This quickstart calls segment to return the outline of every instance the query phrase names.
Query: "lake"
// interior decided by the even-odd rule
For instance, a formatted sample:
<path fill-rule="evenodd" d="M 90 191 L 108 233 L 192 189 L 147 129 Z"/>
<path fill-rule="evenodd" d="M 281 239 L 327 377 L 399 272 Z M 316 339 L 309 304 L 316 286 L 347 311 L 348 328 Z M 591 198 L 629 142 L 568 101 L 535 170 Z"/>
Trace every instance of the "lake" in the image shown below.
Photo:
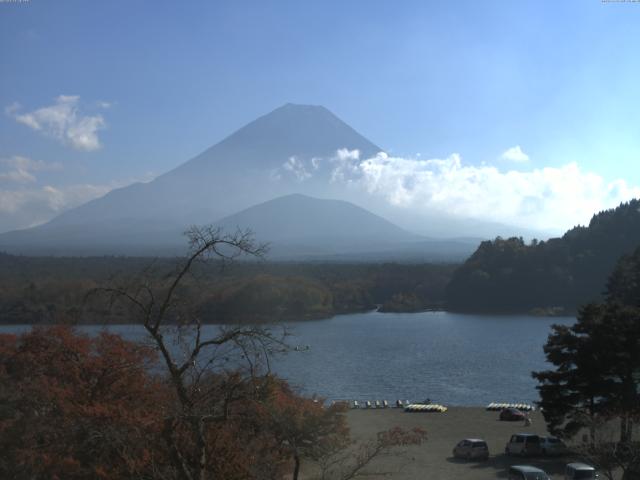
<path fill-rule="evenodd" d="M 572 324 L 576 320 L 572 317 L 499 316 L 456 314 L 446 312 L 392 313 L 367 312 L 359 314 L 340 315 L 326 320 L 285 323 L 294 332 L 289 341 L 292 345 L 310 346 L 308 350 L 294 351 L 274 359 L 271 368 L 307 395 L 316 394 L 331 400 L 402 400 L 419 401 L 428 398 L 439 403 L 464 406 L 485 405 L 491 402 L 534 402 L 538 397 L 531 371 L 547 368 L 543 348 L 552 324 Z M 109 328 L 131 339 L 140 339 L 143 335 L 142 328 L 129 325 L 117 325 Z M 0 332 L 21 331 L 28 326 L 0 326 Z M 101 327 L 87 326 L 81 329 L 90 332 L 98 331 Z"/>

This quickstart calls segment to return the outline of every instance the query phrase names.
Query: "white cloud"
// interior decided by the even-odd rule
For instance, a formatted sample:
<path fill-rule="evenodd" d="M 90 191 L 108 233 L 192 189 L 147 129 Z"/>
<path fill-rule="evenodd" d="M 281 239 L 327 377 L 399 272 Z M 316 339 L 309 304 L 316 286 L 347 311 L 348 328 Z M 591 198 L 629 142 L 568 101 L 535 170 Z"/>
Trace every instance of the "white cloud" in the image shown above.
<path fill-rule="evenodd" d="M 343 148 L 336 151 L 336 159 L 341 162 L 348 161 L 358 160 L 360 157 L 360 152 L 358 149 L 350 150 L 346 148 Z"/>
<path fill-rule="evenodd" d="M 101 114 L 90 116 L 81 114 L 78 105 L 80 96 L 59 95 L 53 105 L 43 107 L 32 112 L 18 113 L 21 109 L 20 105 L 15 103 L 5 108 L 5 112 L 18 122 L 55 139 L 77 150 L 89 151 L 98 150 L 101 146 L 98 136 L 98 131 L 104 128 L 106 124 Z"/>
<path fill-rule="evenodd" d="M 64 210 L 77 206 L 104 195 L 114 188 L 110 185 L 79 184 L 65 187 L 55 187 L 48 185 L 43 187 L 42 190 L 45 193 L 48 207 L 55 213 L 59 213 Z"/>
<path fill-rule="evenodd" d="M 501 154 L 501 159 L 517 163 L 525 163 L 529 161 L 529 156 L 523 151 L 519 145 L 510 148 Z"/>
<path fill-rule="evenodd" d="M 59 162 L 49 163 L 38 160 L 33 160 L 23 156 L 14 156 L 9 158 L 0 158 L 0 166 L 3 166 L 9 170 L 4 171 L 0 171 L 0 182 L 32 183 L 37 180 L 33 172 L 44 171 L 59 170 L 63 167 Z"/>
<path fill-rule="evenodd" d="M 39 188 L 11 190 L 0 190 L 0 213 L 9 214 L 21 213 L 27 218 L 30 209 L 39 213 L 35 218 L 29 219 L 28 224 L 36 224 L 48 220 L 52 216 L 66 209 L 71 208 L 108 193 L 113 187 L 109 185 L 100 185 L 82 184 L 59 188 L 48 185 Z M 46 216 L 38 221 L 38 217 Z"/>
<path fill-rule="evenodd" d="M 0 181 L 6 181 L 10 182 L 23 183 L 34 182 L 36 181 L 36 177 L 28 171 L 21 169 L 17 169 L 15 170 L 11 170 L 7 172 L 0 173 Z"/>
<path fill-rule="evenodd" d="M 291 177 L 298 182 L 302 182 L 314 177 L 325 176 L 328 171 L 330 182 L 348 181 L 348 178 L 354 174 L 354 162 L 358 161 L 360 157 L 360 153 L 358 149 L 350 150 L 345 147 L 336 151 L 335 155 L 327 158 L 319 157 L 314 157 L 307 159 L 296 156 L 291 156 L 279 167 L 269 172 L 269 178 L 273 181 L 281 181 Z"/>
<path fill-rule="evenodd" d="M 0 164 L 11 168 L 28 170 L 31 171 L 43 171 L 62 170 L 62 164 L 58 162 L 46 162 L 39 160 L 33 160 L 27 157 L 16 155 L 9 158 L 0 158 Z"/>
<path fill-rule="evenodd" d="M 0 189 L 0 232 L 30 227 L 44 223 L 63 211 L 74 207 L 105 194 L 113 188 L 111 185 L 97 185 L 86 184 L 82 185 L 73 185 L 65 187 L 54 187 L 49 185 L 42 187 L 24 188 L 9 190 Z"/>
<path fill-rule="evenodd" d="M 343 182 L 350 183 L 353 177 L 358 175 L 360 153 L 358 149 L 351 150 L 343 148 L 336 151 L 336 155 L 331 160 L 332 163 L 336 164 L 331 173 L 331 182 Z"/>
<path fill-rule="evenodd" d="M 50 185 L 40 186 L 29 185 L 11 189 L 0 189 L 0 232 L 16 229 L 26 228 L 47 222 L 57 215 L 68 209 L 78 206 L 106 194 L 113 189 L 122 187 L 138 181 L 146 182 L 151 180 L 154 175 L 150 171 L 139 178 L 113 182 L 104 185 L 96 184 L 76 184 L 64 186 L 54 186 Z"/>
<path fill-rule="evenodd" d="M 640 187 L 629 185 L 621 179 L 608 182 L 595 173 L 581 171 L 577 163 L 571 163 L 555 168 L 540 168 L 527 171 L 502 171 L 491 165 L 464 165 L 458 153 L 447 158 L 426 160 L 391 157 L 384 153 L 380 153 L 373 157 L 362 160 L 342 155 L 343 160 L 334 168 L 333 180 L 356 184 L 370 194 L 383 197 L 389 203 L 403 208 L 429 212 L 436 211 L 459 216 L 495 221 L 529 228 L 563 230 L 578 224 L 587 224 L 592 214 L 600 210 L 613 207 L 632 198 L 640 197 Z"/>
<path fill-rule="evenodd" d="M 312 175 L 306 168 L 304 162 L 296 157 L 292 155 L 284 164 L 283 162 L 282 168 L 286 171 L 292 174 L 297 180 L 301 182 L 311 177 Z"/>

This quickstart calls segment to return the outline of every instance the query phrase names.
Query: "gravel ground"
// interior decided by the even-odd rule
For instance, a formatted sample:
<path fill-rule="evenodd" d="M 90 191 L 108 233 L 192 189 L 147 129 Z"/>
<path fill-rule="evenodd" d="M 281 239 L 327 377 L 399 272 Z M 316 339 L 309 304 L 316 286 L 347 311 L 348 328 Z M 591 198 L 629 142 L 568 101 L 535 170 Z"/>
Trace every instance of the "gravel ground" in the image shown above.
<path fill-rule="evenodd" d="M 403 458 L 395 455 L 375 460 L 366 470 L 367 475 L 360 478 L 377 479 L 383 478 L 402 479 L 425 479 L 434 480 L 461 479 L 465 480 L 507 478 L 507 470 L 510 465 L 525 464 L 536 466 L 546 471 L 554 480 L 563 478 L 564 466 L 575 458 L 527 458 L 507 457 L 504 453 L 505 444 L 513 433 L 535 433 L 543 435 L 547 434 L 542 415 L 538 412 L 531 412 L 532 426 L 524 427 L 522 422 L 504 422 L 498 420 L 499 413 L 476 407 L 452 407 L 445 413 L 406 413 L 401 409 L 394 408 L 375 410 L 351 410 L 347 414 L 353 437 L 359 441 L 374 438 L 376 433 L 397 426 L 404 428 L 421 427 L 427 431 L 428 441 L 420 446 L 405 447 Z M 487 441 L 490 451 L 489 461 L 467 461 L 452 458 L 452 449 L 461 439 L 470 437 L 481 438 Z"/>

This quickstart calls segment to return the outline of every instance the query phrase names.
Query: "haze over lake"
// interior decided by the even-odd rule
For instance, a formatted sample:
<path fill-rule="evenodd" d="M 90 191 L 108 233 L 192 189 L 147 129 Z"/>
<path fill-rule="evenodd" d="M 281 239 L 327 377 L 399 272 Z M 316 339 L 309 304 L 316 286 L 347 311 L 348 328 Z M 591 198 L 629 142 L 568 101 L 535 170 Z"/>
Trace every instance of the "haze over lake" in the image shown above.
<path fill-rule="evenodd" d="M 494 401 L 517 402 L 534 402 L 538 397 L 531 371 L 546 368 L 543 347 L 553 323 L 571 324 L 576 320 L 571 317 L 557 317 L 466 315 L 443 312 L 428 312 L 405 314 L 369 312 L 360 314 L 339 315 L 326 320 L 287 323 L 293 334 L 288 340 L 291 345 L 310 346 L 309 350 L 294 351 L 274 359 L 271 368 L 306 394 L 316 394 L 331 400 L 345 399 L 362 401 L 407 399 L 411 401 L 431 400 L 449 405 L 484 405 Z M 145 335 L 140 326 L 118 325 L 109 328 L 131 339 L 140 339 Z M 29 326 L 1 326 L 0 332 L 27 330 Z M 101 330 L 100 326 L 82 326 L 82 330 L 92 332 Z"/>

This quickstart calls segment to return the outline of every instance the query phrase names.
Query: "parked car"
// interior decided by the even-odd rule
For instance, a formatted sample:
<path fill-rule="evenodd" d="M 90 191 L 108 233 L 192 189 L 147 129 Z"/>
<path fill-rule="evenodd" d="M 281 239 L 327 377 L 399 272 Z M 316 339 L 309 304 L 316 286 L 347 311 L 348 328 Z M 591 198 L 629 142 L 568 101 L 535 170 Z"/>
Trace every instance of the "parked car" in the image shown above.
<path fill-rule="evenodd" d="M 513 455 L 530 456 L 539 455 L 542 453 L 540 436 L 535 434 L 523 433 L 512 435 L 505 448 L 505 453 L 508 455 Z"/>
<path fill-rule="evenodd" d="M 483 439 L 469 438 L 461 441 L 453 448 L 453 456 L 457 458 L 464 458 L 469 460 L 476 459 L 487 460 L 489 456 L 489 451 L 487 443 Z"/>
<path fill-rule="evenodd" d="M 527 418 L 525 414 L 521 411 L 515 408 L 505 408 L 500 412 L 499 419 L 503 421 L 523 421 Z"/>
<path fill-rule="evenodd" d="M 561 440 L 556 437 L 550 436 L 543 436 L 540 443 L 542 454 L 550 456 L 563 455 L 567 452 L 567 448 L 565 444 Z"/>
<path fill-rule="evenodd" d="M 564 479 L 567 480 L 591 480 L 599 478 L 595 468 L 587 464 L 581 463 L 570 463 L 566 465 Z"/>
<path fill-rule="evenodd" d="M 540 469 L 532 466 L 526 465 L 516 465 L 510 467 L 508 471 L 508 480 L 551 480 L 547 473 Z"/>

